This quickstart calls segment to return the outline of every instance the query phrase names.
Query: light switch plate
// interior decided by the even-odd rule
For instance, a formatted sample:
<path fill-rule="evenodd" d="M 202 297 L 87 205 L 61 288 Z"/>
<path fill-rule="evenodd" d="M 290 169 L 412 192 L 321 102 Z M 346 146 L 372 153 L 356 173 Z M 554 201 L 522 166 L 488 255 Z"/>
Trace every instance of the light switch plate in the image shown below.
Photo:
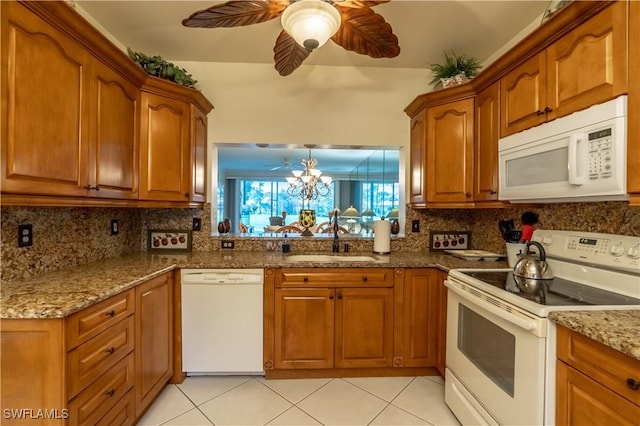
<path fill-rule="evenodd" d="M 462 250 L 471 248 L 470 240 L 472 234 L 468 231 L 430 231 L 430 242 L 429 246 L 430 250 Z"/>

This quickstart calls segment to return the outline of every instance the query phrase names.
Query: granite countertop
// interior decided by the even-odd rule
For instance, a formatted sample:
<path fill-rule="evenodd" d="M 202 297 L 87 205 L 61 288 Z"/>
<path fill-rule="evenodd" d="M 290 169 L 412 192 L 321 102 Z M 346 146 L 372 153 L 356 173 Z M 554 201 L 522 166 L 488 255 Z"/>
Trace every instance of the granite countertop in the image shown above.
<path fill-rule="evenodd" d="M 287 256 L 279 252 L 270 252 L 214 251 L 173 254 L 169 253 L 149 253 L 145 252 L 107 259 L 85 264 L 55 272 L 41 274 L 30 278 L 13 281 L 3 282 L 0 294 L 0 318 L 62 318 L 162 274 L 177 268 L 226 268 L 309 267 L 402 267 L 409 268 L 436 267 L 446 271 L 455 268 L 507 268 L 507 261 L 466 261 L 447 254 L 414 252 L 400 252 L 387 255 L 375 255 L 371 253 L 340 253 L 339 257 L 364 255 L 376 257 L 377 262 L 352 262 L 346 261 L 317 263 L 313 262 L 287 262 Z M 331 253 L 323 252 L 316 254 L 331 255 Z"/>
<path fill-rule="evenodd" d="M 634 358 L 640 359 L 640 310 L 611 310 L 607 311 L 562 311 L 549 313 L 549 318 L 559 324 Z"/>

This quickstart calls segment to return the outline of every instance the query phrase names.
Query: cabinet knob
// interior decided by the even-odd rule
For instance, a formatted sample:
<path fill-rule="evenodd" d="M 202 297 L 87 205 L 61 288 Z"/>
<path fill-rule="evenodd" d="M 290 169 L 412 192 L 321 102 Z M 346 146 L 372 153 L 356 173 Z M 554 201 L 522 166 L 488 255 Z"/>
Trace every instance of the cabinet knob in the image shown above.
<path fill-rule="evenodd" d="M 340 293 L 338 293 L 337 296 L 338 299 L 342 299 L 342 294 Z"/>
<path fill-rule="evenodd" d="M 632 378 L 628 378 L 626 381 L 627 386 L 634 391 L 640 389 L 640 382 Z"/>
<path fill-rule="evenodd" d="M 541 110 L 538 110 L 535 112 L 537 116 L 540 116 L 545 114 L 545 112 Z"/>
<path fill-rule="evenodd" d="M 116 389 L 109 389 L 111 390 L 107 391 L 104 393 L 106 396 L 113 397 L 116 391 L 114 390 Z"/>
<path fill-rule="evenodd" d="M 497 192 L 492 190 L 491 192 L 490 190 L 490 194 L 492 195 L 496 195 L 497 193 Z"/>
<path fill-rule="evenodd" d="M 328 298 L 331 300 L 334 298 L 333 294 L 330 294 Z"/>
<path fill-rule="evenodd" d="M 116 313 L 115 310 L 110 310 L 105 313 L 105 315 L 110 317 L 114 317 Z"/>
<path fill-rule="evenodd" d="M 367 276 L 363 276 L 362 279 L 362 280 L 366 282 L 368 279 L 368 277 Z"/>
<path fill-rule="evenodd" d="M 465 194 L 467 198 L 470 198 L 472 194 L 468 192 Z"/>
<path fill-rule="evenodd" d="M 100 189 L 98 185 L 94 186 L 93 186 L 89 184 L 87 185 L 85 185 L 84 188 L 90 190 L 94 190 L 99 191 Z"/>
<path fill-rule="evenodd" d="M 304 282 L 308 282 L 308 277 L 306 276 L 304 276 L 303 279 Z"/>
<path fill-rule="evenodd" d="M 551 108 L 547 106 L 546 108 L 545 106 L 544 113 L 546 113 L 552 112 L 552 109 Z"/>
<path fill-rule="evenodd" d="M 110 347 L 105 350 L 105 353 L 112 354 L 116 351 L 116 348 L 114 347 Z"/>
<path fill-rule="evenodd" d="M 189 193 L 186 193 L 184 194 L 185 198 L 189 198 Z"/>

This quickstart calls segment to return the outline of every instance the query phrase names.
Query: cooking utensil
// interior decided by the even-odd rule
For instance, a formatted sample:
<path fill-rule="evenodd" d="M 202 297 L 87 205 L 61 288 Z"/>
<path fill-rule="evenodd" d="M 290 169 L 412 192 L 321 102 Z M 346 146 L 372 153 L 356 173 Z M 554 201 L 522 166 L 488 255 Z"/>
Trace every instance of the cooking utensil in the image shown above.
<path fill-rule="evenodd" d="M 508 242 L 515 243 L 516 243 L 520 242 L 522 234 L 522 231 L 518 230 L 513 230 L 509 232 L 508 237 Z"/>
<path fill-rule="evenodd" d="M 526 250 L 524 254 L 519 255 L 520 258 L 514 267 L 513 272 L 514 279 L 517 286 L 523 293 L 530 295 L 535 295 L 541 292 L 548 290 L 553 280 L 553 274 L 549 265 L 546 261 L 546 254 L 544 248 L 540 243 L 533 241 L 529 241 L 526 246 Z M 530 251 L 533 244 L 537 249 L 537 253 Z"/>
<path fill-rule="evenodd" d="M 515 230 L 515 225 L 513 219 L 508 219 L 510 220 L 500 220 L 498 226 L 500 231 L 503 238 L 506 242 L 510 242 L 509 235 L 511 231 Z"/>

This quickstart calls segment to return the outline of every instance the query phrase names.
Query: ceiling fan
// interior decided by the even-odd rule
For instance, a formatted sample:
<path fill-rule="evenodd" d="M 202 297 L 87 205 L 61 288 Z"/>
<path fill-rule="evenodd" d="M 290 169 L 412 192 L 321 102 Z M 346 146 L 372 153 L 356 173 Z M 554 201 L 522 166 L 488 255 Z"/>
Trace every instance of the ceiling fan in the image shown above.
<path fill-rule="evenodd" d="M 270 171 L 273 171 L 281 169 L 290 169 L 291 167 L 291 162 L 289 157 L 284 157 L 282 163 L 275 165 L 268 165 Z"/>
<path fill-rule="evenodd" d="M 329 38 L 347 50 L 377 58 L 394 58 L 400 53 L 398 40 L 391 27 L 382 16 L 373 11 L 371 7 L 391 0 L 231 0 L 194 13 L 182 21 L 183 25 L 189 27 L 209 28 L 246 26 L 267 21 L 281 16 L 283 29 L 278 36 L 273 50 L 276 70 L 283 76 L 289 75 L 300 66 L 313 50 L 323 45 Z"/>

